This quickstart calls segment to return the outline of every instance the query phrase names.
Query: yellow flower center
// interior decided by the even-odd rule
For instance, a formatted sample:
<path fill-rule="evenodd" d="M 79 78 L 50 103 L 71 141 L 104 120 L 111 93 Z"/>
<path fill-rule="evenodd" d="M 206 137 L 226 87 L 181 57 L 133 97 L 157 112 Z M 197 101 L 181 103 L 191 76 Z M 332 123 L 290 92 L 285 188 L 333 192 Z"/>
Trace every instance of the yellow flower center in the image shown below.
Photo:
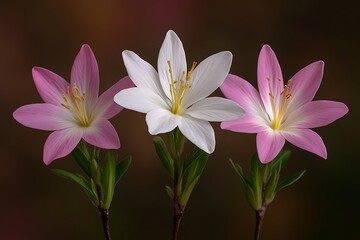
<path fill-rule="evenodd" d="M 270 83 L 270 78 L 266 76 L 266 80 L 268 81 L 269 90 L 269 94 L 270 100 L 273 116 L 271 127 L 271 128 L 275 130 L 279 129 L 284 119 L 289 102 L 292 95 L 289 90 L 292 79 L 288 80 L 288 83 L 284 85 L 284 89 L 283 90 L 280 94 L 279 104 L 278 105 L 278 109 L 276 109 L 275 99 L 272 90 Z"/>
<path fill-rule="evenodd" d="M 181 75 L 180 79 L 176 80 L 173 78 L 173 74 L 171 64 L 172 63 L 168 60 L 167 62 L 169 70 L 170 78 L 171 82 L 170 83 L 170 92 L 172 105 L 171 110 L 172 113 L 177 114 L 181 114 L 182 110 L 182 102 L 184 94 L 187 89 L 191 88 L 190 79 L 193 72 L 197 64 L 196 62 L 193 62 L 192 66 L 190 70 L 187 74 L 185 79 L 184 80 L 185 72 L 184 70 Z"/>
<path fill-rule="evenodd" d="M 61 105 L 70 111 L 75 116 L 78 121 L 80 126 L 85 127 L 89 127 L 90 123 L 86 108 L 85 96 L 86 94 L 84 90 L 81 94 L 80 92 L 76 84 L 77 83 L 74 83 L 72 92 L 69 85 L 67 89 L 66 93 L 61 94 L 64 101 Z"/>

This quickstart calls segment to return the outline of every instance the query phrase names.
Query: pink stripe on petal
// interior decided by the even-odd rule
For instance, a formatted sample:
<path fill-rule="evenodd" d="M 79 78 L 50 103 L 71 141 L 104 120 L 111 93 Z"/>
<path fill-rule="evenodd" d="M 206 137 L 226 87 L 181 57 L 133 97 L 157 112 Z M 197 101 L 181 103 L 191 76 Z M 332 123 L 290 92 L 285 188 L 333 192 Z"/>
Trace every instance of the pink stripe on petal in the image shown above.
<path fill-rule="evenodd" d="M 290 111 L 294 110 L 300 106 L 312 100 L 317 92 L 321 82 L 323 75 L 324 65 L 324 61 L 317 61 L 305 67 L 295 74 L 292 78 L 292 82 L 289 84 L 291 96 L 288 108 L 289 112 Z"/>
<path fill-rule="evenodd" d="M 66 108 L 47 103 L 42 103 L 40 104 L 35 104 L 25 105 L 19 108 L 13 113 L 13 117 L 14 117 L 16 121 L 27 127 L 43 130 L 49 130 L 49 131 L 62 129 L 67 128 L 74 126 L 70 112 Z"/>
<path fill-rule="evenodd" d="M 74 128 L 69 128 L 71 129 L 65 129 L 57 131 L 54 132 L 50 134 L 45 143 L 44 148 L 44 153 L 43 160 L 46 165 L 48 165 L 53 161 L 55 160 L 66 156 L 72 152 L 79 142 L 82 136 L 82 131 L 80 131 Z"/>
<path fill-rule="evenodd" d="M 90 126 L 89 128 L 84 129 L 84 132 L 83 139 L 90 144 L 91 144 L 100 148 L 107 149 L 116 149 L 120 148 L 120 141 L 117 133 L 115 129 L 111 123 L 106 119 L 102 118 L 103 119 L 99 119 L 97 122 L 93 122 L 94 126 Z"/>
<path fill-rule="evenodd" d="M 260 161 L 265 164 L 271 162 L 276 157 L 283 147 L 285 143 L 285 139 L 279 132 L 271 131 L 265 131 L 258 133 L 256 139 L 257 145 L 257 149 Z"/>
<path fill-rule="evenodd" d="M 264 45 L 260 53 L 258 61 L 258 67 L 257 71 L 258 77 L 258 86 L 261 98 L 265 106 L 266 110 L 272 119 L 272 111 L 269 94 L 271 92 L 274 97 L 275 101 L 275 106 L 278 106 L 279 104 L 280 93 L 283 91 L 283 84 L 284 86 L 282 72 L 278 61 L 276 56 L 274 52 L 269 45 Z M 270 88 L 268 87 L 270 83 Z"/>
<path fill-rule="evenodd" d="M 84 44 L 81 48 L 74 61 L 71 72 L 71 86 L 73 89 L 75 82 L 81 93 L 85 91 L 86 95 L 86 100 L 89 106 L 93 106 L 94 105 L 99 93 L 99 74 L 98 65 L 95 57 L 89 45 Z"/>
<path fill-rule="evenodd" d="M 282 131 L 281 133 L 286 139 L 288 141 L 294 145 L 300 148 L 318 155 L 326 160 L 327 156 L 327 152 L 326 147 L 323 141 L 319 135 L 315 132 L 309 129 L 287 129 L 286 131 Z"/>
<path fill-rule="evenodd" d="M 221 124 L 221 128 L 223 129 L 230 130 L 235 132 L 250 133 L 256 133 L 260 132 L 265 131 L 269 128 L 268 127 L 264 121 L 264 120 L 259 118 L 259 117 L 249 114 L 245 114 L 243 117 L 237 120 L 226 122 L 222 122 Z"/>
<path fill-rule="evenodd" d="M 132 82 L 128 76 L 123 78 L 116 83 L 101 95 L 98 100 L 95 108 L 97 113 L 108 120 L 120 112 L 120 111 L 124 108 L 114 102 L 114 96 L 120 91 L 134 86 L 133 82 Z"/>
<path fill-rule="evenodd" d="M 38 67 L 34 67 L 32 70 L 33 80 L 34 78 L 35 85 L 40 95 L 44 102 L 49 103 L 56 105 L 60 105 L 64 100 L 63 101 L 62 94 L 66 93 L 67 86 L 70 84 L 58 75 L 46 69 Z"/>
<path fill-rule="evenodd" d="M 304 105 L 291 114 L 286 121 L 284 128 L 290 127 L 297 128 L 314 128 L 323 126 L 327 125 L 344 116 L 348 112 L 348 108 L 344 103 L 332 101 L 322 100 L 318 100 L 320 101 L 315 101 L 309 102 Z"/>

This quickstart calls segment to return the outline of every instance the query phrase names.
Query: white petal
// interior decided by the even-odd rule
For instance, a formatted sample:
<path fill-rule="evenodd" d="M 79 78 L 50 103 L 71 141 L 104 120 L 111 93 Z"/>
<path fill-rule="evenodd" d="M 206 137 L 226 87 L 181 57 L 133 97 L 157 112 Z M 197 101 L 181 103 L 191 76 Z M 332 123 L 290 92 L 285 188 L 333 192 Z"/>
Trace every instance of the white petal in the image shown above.
<path fill-rule="evenodd" d="M 126 49 L 122 54 L 123 58 L 128 74 L 130 78 L 134 83 L 137 87 L 146 88 L 154 92 L 163 97 L 164 95 L 160 82 L 158 73 L 156 71 L 151 65 L 142 59 L 135 53 Z"/>
<path fill-rule="evenodd" d="M 125 89 L 116 94 L 114 98 L 114 101 L 121 106 L 125 108 L 144 113 L 147 113 L 154 109 L 161 108 L 168 108 L 168 107 L 164 100 L 159 96 L 145 88 L 128 88 L 130 89 Z"/>
<path fill-rule="evenodd" d="M 181 118 L 177 115 L 172 114 L 169 110 L 161 109 L 156 109 L 154 110 L 149 112 L 146 116 L 146 120 L 148 127 L 149 133 L 153 135 L 156 135 L 162 133 L 166 133 L 171 131 L 176 128 Z"/>
<path fill-rule="evenodd" d="M 239 119 L 244 113 L 243 109 L 239 107 L 239 105 L 231 100 L 219 97 L 210 97 L 201 100 L 197 102 L 185 111 L 185 113 L 193 117 L 208 121 L 229 121 Z"/>
<path fill-rule="evenodd" d="M 169 99 L 171 98 L 170 93 L 170 86 L 171 80 L 169 72 L 169 67 L 167 62 L 170 61 L 173 76 L 174 80 L 180 80 L 182 74 L 187 71 L 187 67 L 185 54 L 183 46 L 181 41 L 174 31 L 170 30 L 167 33 L 159 52 L 158 63 L 158 70 L 161 83 L 163 89 L 165 93 Z"/>
<path fill-rule="evenodd" d="M 185 108 L 189 107 L 196 102 L 208 96 L 218 88 L 224 81 L 226 77 L 229 72 L 232 60 L 232 55 L 229 51 L 224 51 L 213 55 L 207 58 L 198 65 L 195 69 L 192 75 L 190 80 L 191 88 L 187 89 L 184 95 L 183 104 Z"/>
<path fill-rule="evenodd" d="M 215 134 L 213 129 L 209 122 L 200 119 L 196 119 L 189 116 L 183 116 L 178 126 L 183 135 L 194 144 L 201 149 L 209 154 L 213 152 L 215 148 Z"/>

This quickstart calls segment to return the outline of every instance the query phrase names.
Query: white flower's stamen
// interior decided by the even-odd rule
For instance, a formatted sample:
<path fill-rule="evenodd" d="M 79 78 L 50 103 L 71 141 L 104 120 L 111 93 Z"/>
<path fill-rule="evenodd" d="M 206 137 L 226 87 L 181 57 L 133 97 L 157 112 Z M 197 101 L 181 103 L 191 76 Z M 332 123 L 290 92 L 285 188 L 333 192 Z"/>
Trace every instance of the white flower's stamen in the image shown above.
<path fill-rule="evenodd" d="M 278 105 L 278 109 L 276 109 L 275 99 L 272 90 L 270 83 L 270 78 L 266 77 L 267 82 L 268 80 L 269 94 L 270 100 L 273 116 L 271 126 L 271 128 L 275 130 L 280 128 L 281 125 L 284 119 L 289 102 L 292 95 L 290 92 L 290 85 L 292 81 L 292 79 L 288 80 L 288 83 L 284 85 L 284 89 L 283 90 L 280 94 L 279 104 Z M 279 82 L 280 81 L 282 79 L 278 78 Z"/>
<path fill-rule="evenodd" d="M 168 60 L 167 62 L 169 70 L 170 80 L 171 80 L 170 85 L 170 92 L 172 105 L 171 110 L 172 113 L 177 114 L 181 114 L 182 108 L 182 101 L 185 91 L 191 87 L 190 79 L 193 72 L 197 64 L 196 62 L 193 62 L 192 66 L 190 70 L 187 74 L 185 79 L 184 80 L 185 72 L 184 70 L 181 75 L 180 79 L 176 80 L 173 78 L 173 74 L 171 64 L 172 63 Z"/>
<path fill-rule="evenodd" d="M 70 91 L 70 86 L 67 87 L 67 89 L 66 93 L 63 93 L 62 96 L 64 103 L 61 103 L 61 107 L 62 106 L 69 110 L 75 116 L 79 123 L 82 127 L 87 127 L 90 125 L 90 121 L 87 112 L 85 98 L 86 94 L 84 90 L 80 95 L 80 92 L 75 82 L 73 86 L 73 91 Z"/>

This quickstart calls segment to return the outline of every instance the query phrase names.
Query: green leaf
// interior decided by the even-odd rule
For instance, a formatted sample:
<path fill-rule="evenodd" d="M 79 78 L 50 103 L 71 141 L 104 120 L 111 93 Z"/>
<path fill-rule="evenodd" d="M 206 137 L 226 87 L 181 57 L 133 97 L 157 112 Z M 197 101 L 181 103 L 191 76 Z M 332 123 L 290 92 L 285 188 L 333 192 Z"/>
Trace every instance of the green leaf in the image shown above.
<path fill-rule="evenodd" d="M 289 159 L 291 154 L 291 151 L 287 150 L 282 150 L 271 163 L 271 172 L 275 171 L 279 168 L 280 170 L 285 166 Z"/>
<path fill-rule="evenodd" d="M 72 155 L 76 162 L 82 170 L 87 176 L 91 177 L 91 163 L 87 156 L 87 155 L 80 147 L 76 147 L 72 152 Z"/>
<path fill-rule="evenodd" d="M 59 176 L 72 181 L 76 183 L 82 187 L 82 188 L 89 197 L 91 201 L 95 204 L 96 204 L 97 200 L 97 195 L 95 191 L 94 193 L 89 183 L 82 175 L 69 172 L 64 170 L 58 169 L 51 169 L 52 172 Z"/>
<path fill-rule="evenodd" d="M 264 167 L 258 158 L 257 154 L 254 154 L 251 160 L 250 169 L 251 177 L 251 181 L 253 189 L 255 196 L 255 200 L 258 201 L 262 202 L 262 192 L 263 184 L 262 167 Z"/>
<path fill-rule="evenodd" d="M 266 203 L 267 204 L 271 203 L 275 197 L 276 193 L 276 191 L 275 191 L 277 186 L 280 174 L 280 169 L 276 169 L 271 175 L 267 183 L 265 195 L 265 199 Z"/>
<path fill-rule="evenodd" d="M 174 161 L 171 156 L 164 142 L 161 137 L 157 136 L 153 139 L 153 140 L 155 147 L 157 153 L 163 165 L 172 178 L 174 177 Z"/>
<path fill-rule="evenodd" d="M 282 182 L 277 186 L 275 191 L 276 193 L 282 189 L 291 185 L 300 179 L 306 171 L 307 170 L 303 170 L 299 172 L 288 178 Z"/>
<path fill-rule="evenodd" d="M 115 185 L 116 165 L 116 156 L 112 153 L 108 153 L 106 156 L 102 174 L 103 198 L 104 196 L 103 203 L 103 208 L 105 209 L 109 209 L 113 196 Z"/>
<path fill-rule="evenodd" d="M 166 191 L 169 197 L 172 199 L 174 198 L 174 194 L 173 191 L 171 187 L 166 185 L 165 188 Z"/>
<path fill-rule="evenodd" d="M 189 162 L 190 163 L 185 166 L 184 174 L 186 172 L 188 172 L 187 182 L 187 186 L 191 183 L 192 183 L 194 179 L 201 175 L 206 164 L 209 156 L 210 155 L 197 147 L 195 147 L 192 157 Z"/>
<path fill-rule="evenodd" d="M 121 178 L 128 169 L 132 161 L 132 156 L 127 156 L 117 164 L 116 169 L 115 181 L 115 185 L 117 185 L 117 184 Z"/>
<path fill-rule="evenodd" d="M 180 200 L 179 202 L 182 207 L 185 207 L 193 190 L 193 189 L 198 181 L 200 177 L 201 176 L 198 176 L 192 180 L 193 181 L 188 184 L 180 198 Z"/>
<path fill-rule="evenodd" d="M 245 187 L 248 185 L 252 188 L 251 183 L 245 176 L 243 173 L 242 167 L 238 164 L 233 162 L 231 158 L 229 160 L 232 166 L 235 171 L 240 177 Z"/>

